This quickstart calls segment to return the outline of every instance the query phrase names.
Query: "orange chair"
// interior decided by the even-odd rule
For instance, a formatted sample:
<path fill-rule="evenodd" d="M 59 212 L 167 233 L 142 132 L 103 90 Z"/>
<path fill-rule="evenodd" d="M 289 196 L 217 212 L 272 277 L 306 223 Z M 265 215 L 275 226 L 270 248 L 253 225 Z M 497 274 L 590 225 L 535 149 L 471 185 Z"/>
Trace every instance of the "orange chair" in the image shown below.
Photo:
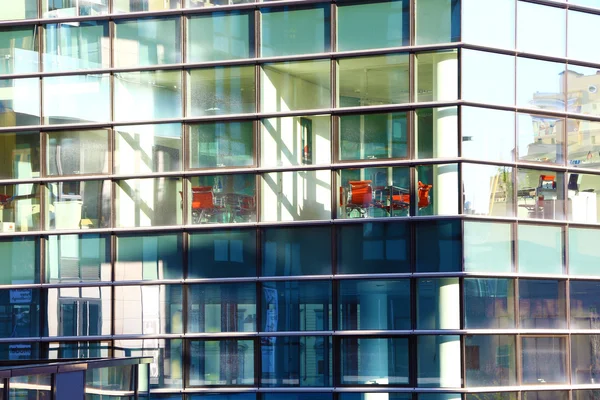
<path fill-rule="evenodd" d="M 344 197 L 343 188 L 340 188 L 342 195 L 340 199 L 342 202 L 345 198 L 345 204 L 340 205 L 345 206 L 345 210 L 348 217 L 355 211 L 358 211 L 361 217 L 365 216 L 369 207 L 373 207 L 373 189 L 371 184 L 372 180 L 363 180 L 359 181 L 348 181 L 349 187 L 345 196 Z"/>
<path fill-rule="evenodd" d="M 197 224 L 202 222 L 206 218 L 208 218 L 220 212 L 220 208 L 215 206 L 214 201 L 213 194 L 211 186 L 201 186 L 197 187 L 192 187 L 192 202 L 191 206 L 192 212 L 192 223 Z"/>
<path fill-rule="evenodd" d="M 392 187 L 392 191 L 391 202 L 388 212 L 393 216 L 393 211 L 398 210 L 406 210 L 410 205 L 410 196 L 407 190 L 402 188 Z M 420 181 L 418 183 L 418 190 L 417 194 L 418 202 L 418 208 L 421 209 L 426 207 L 430 205 L 430 198 L 429 194 L 431 189 L 432 189 L 432 185 L 425 184 Z M 395 192 L 396 190 L 397 194 Z"/>

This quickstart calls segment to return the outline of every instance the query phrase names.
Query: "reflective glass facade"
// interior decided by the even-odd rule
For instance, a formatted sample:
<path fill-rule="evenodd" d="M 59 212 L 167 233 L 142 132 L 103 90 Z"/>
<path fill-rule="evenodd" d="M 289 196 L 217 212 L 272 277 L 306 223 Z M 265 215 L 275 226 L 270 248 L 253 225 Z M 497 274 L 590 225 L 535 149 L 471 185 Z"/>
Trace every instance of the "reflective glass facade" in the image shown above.
<path fill-rule="evenodd" d="M 600 0 L 277 0 L 257 2 L 246 0 L 0 0 L 0 359 L 150 356 L 150 397 L 160 399 L 297 400 L 598 400 L 600 389 L 600 55 L 596 42 L 600 28 Z"/>

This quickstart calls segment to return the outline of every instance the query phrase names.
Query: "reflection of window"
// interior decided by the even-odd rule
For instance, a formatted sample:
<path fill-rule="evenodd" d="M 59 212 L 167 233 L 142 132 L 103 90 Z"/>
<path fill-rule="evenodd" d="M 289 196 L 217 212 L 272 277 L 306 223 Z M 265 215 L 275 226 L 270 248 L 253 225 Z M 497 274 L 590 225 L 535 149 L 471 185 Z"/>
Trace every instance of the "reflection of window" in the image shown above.
<path fill-rule="evenodd" d="M 226 261 L 244 263 L 243 254 L 243 240 L 214 239 L 214 261 Z"/>
<path fill-rule="evenodd" d="M 500 345 L 497 347 L 496 358 L 496 365 L 501 368 L 507 368 L 507 370 L 510 366 L 510 363 L 511 345 Z"/>
<path fill-rule="evenodd" d="M 465 348 L 465 361 L 467 369 L 474 370 L 479 370 L 480 368 L 479 346 L 468 346 L 468 344 Z"/>

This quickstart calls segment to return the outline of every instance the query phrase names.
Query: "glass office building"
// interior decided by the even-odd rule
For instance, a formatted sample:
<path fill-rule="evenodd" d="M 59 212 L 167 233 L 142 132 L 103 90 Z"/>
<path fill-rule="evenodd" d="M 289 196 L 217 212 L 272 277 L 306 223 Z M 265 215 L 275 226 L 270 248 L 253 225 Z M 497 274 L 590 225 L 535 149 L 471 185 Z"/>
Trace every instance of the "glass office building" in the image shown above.
<path fill-rule="evenodd" d="M 252 2 L 245 0 L 0 0 L 0 359 L 150 356 L 151 398 L 193 400 L 595 400 L 600 399 L 600 197 L 600 0 L 291 0 Z"/>

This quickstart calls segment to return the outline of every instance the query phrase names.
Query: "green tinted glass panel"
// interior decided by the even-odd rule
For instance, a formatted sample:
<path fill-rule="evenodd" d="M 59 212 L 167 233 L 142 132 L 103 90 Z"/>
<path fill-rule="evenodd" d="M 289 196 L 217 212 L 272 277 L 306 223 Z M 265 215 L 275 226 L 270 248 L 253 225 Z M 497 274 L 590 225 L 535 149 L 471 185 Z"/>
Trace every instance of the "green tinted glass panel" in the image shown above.
<path fill-rule="evenodd" d="M 137 234 L 134 236 L 121 236 L 117 237 L 117 251 L 115 267 L 115 280 L 146 280 L 169 279 L 179 279 L 183 277 L 182 258 L 182 249 L 183 245 L 181 234 L 172 233 L 174 234 L 151 235 L 144 236 Z"/>
<path fill-rule="evenodd" d="M 563 271 L 563 248 L 562 231 L 561 227 L 551 226 L 518 225 L 518 248 L 519 252 L 518 263 L 518 268 L 519 272 L 528 273 L 555 274 L 561 274 Z"/>
<path fill-rule="evenodd" d="M 350 4 L 338 3 L 338 51 L 345 51 L 365 49 L 395 47 L 409 45 L 409 2 L 405 0 L 394 0 L 392 1 L 370 2 L 363 4 Z"/>
<path fill-rule="evenodd" d="M 340 144 L 340 160 L 384 159 L 393 158 L 407 158 L 408 148 L 407 113 L 388 113 L 381 114 L 347 115 L 341 116 L 339 120 Z"/>
<path fill-rule="evenodd" d="M 194 125 L 190 125 L 190 168 L 196 168 L 226 167 L 243 166 L 249 166 L 254 164 L 254 147 L 253 124 L 250 120 L 241 122 L 229 122 L 209 123 Z"/>
<path fill-rule="evenodd" d="M 261 53 L 263 57 L 279 56 L 296 54 L 319 53 L 330 50 L 330 38 L 329 19 L 330 9 L 328 4 L 319 7 L 301 8 L 267 8 L 261 10 L 262 20 L 262 30 Z"/>
<path fill-rule="evenodd" d="M 194 116 L 246 113 L 255 112 L 255 71 L 253 66 L 232 66 L 230 67 L 220 67 L 190 70 L 188 74 L 188 116 Z"/>
<path fill-rule="evenodd" d="M 180 18 L 150 18 L 131 20 L 123 20 L 115 22 L 114 57 L 115 67 L 133 67 L 163 64 L 171 64 L 181 62 Z"/>
<path fill-rule="evenodd" d="M 249 58 L 254 56 L 254 14 L 246 11 L 236 11 L 232 12 L 223 12 L 189 17 L 188 24 L 187 62 L 197 62 Z"/>
<path fill-rule="evenodd" d="M 19 238 L 5 238 L 0 241 L 0 261 L 0 284 L 38 283 L 39 259 L 39 240 L 32 237 L 21 237 Z M 4 210 L 0 206 L 0 213 Z M 4 223 L 0 221 L 0 228 Z M 0 229 L 1 232 L 6 232 L 4 231 Z"/>
<path fill-rule="evenodd" d="M 107 21 L 83 21 L 76 25 L 66 24 L 47 24 L 44 33 L 44 51 L 42 60 L 44 71 L 58 71 L 103 68 L 109 67 L 110 62 L 109 25 Z"/>
<path fill-rule="evenodd" d="M 53 235 L 48 237 L 46 244 L 46 282 L 51 283 L 57 282 L 78 281 L 111 281 L 110 248 L 110 237 L 106 235 L 92 235 Z"/>
<path fill-rule="evenodd" d="M 464 270 L 470 272 L 512 272 L 512 244 L 511 225 L 506 223 L 493 223 L 464 221 Z"/>
<path fill-rule="evenodd" d="M 600 230 L 596 229 L 569 228 L 569 274 L 574 275 L 600 275 L 600 268 L 598 268 L 600 257 L 600 246 L 597 245 L 600 243 Z"/>
<path fill-rule="evenodd" d="M 460 0 L 416 0 L 416 43 L 420 45 L 452 42 L 460 40 Z"/>
<path fill-rule="evenodd" d="M 9 179 L 13 178 L 20 179 L 25 179 L 40 176 L 40 137 L 39 132 L 19 132 L 13 133 L 7 132 L 0 134 L 0 179 Z"/>
<path fill-rule="evenodd" d="M 0 29 L 0 56 L 3 61 L 0 65 L 0 74 L 23 73 L 38 71 L 38 34 L 39 30 L 32 26 L 24 26 L 20 27 L 9 27 Z M 6 5 L 0 4 L 0 8 L 4 14 Z M 3 15 L 1 19 L 5 19 Z"/>

